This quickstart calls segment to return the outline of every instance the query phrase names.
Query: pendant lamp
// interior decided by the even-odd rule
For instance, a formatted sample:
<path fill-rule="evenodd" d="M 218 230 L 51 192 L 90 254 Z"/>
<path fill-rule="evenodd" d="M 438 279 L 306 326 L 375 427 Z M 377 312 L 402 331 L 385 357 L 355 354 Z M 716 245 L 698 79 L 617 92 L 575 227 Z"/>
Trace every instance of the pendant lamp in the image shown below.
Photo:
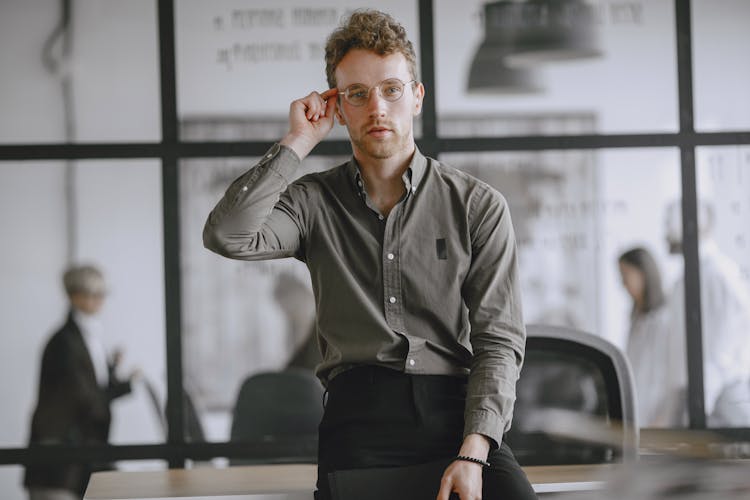
<path fill-rule="evenodd" d="M 528 0 L 524 2 L 513 2 L 516 8 L 512 10 L 512 16 L 508 17 L 509 9 L 503 8 L 503 19 L 495 19 L 498 29 L 509 29 L 511 38 L 511 48 L 506 58 L 508 65 L 516 67 L 526 67 L 541 63 L 592 58 L 601 56 L 598 29 L 594 8 L 583 0 Z"/>
<path fill-rule="evenodd" d="M 539 92 L 541 87 L 533 70 L 527 67 L 512 67 L 508 65 L 507 58 L 511 52 L 514 33 L 514 29 L 507 29 L 506 21 L 515 17 L 519 8 L 519 3 L 511 1 L 499 1 L 484 4 L 484 16 L 485 37 L 478 48 L 470 66 L 467 89 L 471 93 L 518 94 Z"/>

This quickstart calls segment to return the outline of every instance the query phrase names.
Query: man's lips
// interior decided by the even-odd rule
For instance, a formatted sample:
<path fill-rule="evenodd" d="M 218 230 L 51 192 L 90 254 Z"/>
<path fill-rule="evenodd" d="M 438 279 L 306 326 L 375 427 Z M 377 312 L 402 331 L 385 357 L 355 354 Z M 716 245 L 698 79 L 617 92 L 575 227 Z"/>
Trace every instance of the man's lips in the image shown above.
<path fill-rule="evenodd" d="M 376 126 L 368 129 L 367 133 L 375 137 L 382 137 L 387 135 L 392 131 L 389 128 L 380 126 Z"/>

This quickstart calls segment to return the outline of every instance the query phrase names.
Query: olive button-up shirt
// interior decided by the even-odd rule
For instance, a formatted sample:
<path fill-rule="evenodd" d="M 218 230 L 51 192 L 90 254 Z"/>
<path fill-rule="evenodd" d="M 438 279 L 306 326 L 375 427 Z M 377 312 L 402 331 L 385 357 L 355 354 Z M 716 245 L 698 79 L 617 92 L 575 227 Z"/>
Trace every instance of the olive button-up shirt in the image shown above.
<path fill-rule="evenodd" d="M 413 374 L 468 375 L 464 434 L 481 433 L 499 444 L 511 421 L 516 384 L 524 354 L 525 338 L 518 283 L 515 239 L 508 206 L 503 196 L 490 186 L 465 173 L 422 155 L 417 148 L 403 178 L 406 193 L 386 217 L 370 202 L 355 159 L 325 172 L 313 173 L 292 182 L 301 162 L 292 149 L 275 144 L 258 164 L 234 181 L 208 217 L 203 236 L 206 247 L 226 257 L 249 260 L 295 257 L 308 265 L 316 303 L 316 327 L 323 360 L 316 371 L 324 384 L 339 373 L 354 366 L 366 364 L 383 366 Z"/>

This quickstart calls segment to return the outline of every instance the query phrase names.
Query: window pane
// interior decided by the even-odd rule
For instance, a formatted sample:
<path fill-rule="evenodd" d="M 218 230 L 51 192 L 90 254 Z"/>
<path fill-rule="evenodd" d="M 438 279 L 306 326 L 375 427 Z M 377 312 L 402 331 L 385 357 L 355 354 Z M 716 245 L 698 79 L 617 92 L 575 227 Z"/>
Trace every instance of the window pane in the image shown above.
<path fill-rule="evenodd" d="M 320 91 L 328 88 L 325 75 L 324 48 L 327 36 L 338 26 L 340 18 L 357 8 L 368 7 L 366 2 L 346 0 L 332 0 L 325 3 L 294 0 L 228 0 L 209 2 L 198 0 L 178 0 L 176 4 L 176 39 L 179 115 L 181 122 L 181 135 L 184 140 L 279 140 L 288 129 L 287 119 L 290 102 L 315 90 Z M 377 8 L 390 13 L 405 27 L 419 55 L 419 38 L 417 6 L 415 1 L 388 0 L 377 4 Z M 345 128 L 337 124 L 327 139 L 347 138 Z M 200 124 L 214 124 L 210 134 Z"/>
<path fill-rule="evenodd" d="M 22 447 L 28 443 L 31 418 L 37 403 L 42 351 L 53 333 L 66 323 L 70 305 L 63 288 L 62 274 L 69 262 L 94 264 L 103 272 L 107 293 L 100 311 L 82 326 L 82 319 L 75 320 L 80 331 L 82 329 L 95 340 L 89 347 L 68 327 L 61 342 L 69 342 L 70 349 L 53 349 L 54 352 L 76 352 L 81 364 L 63 360 L 67 367 L 76 366 L 79 382 L 66 386 L 69 393 L 82 389 L 84 380 L 92 389 L 98 384 L 107 384 L 106 363 L 121 348 L 123 355 L 117 371 L 118 378 L 126 378 L 136 367 L 145 375 L 133 384 L 131 395 L 120 398 L 112 406 L 111 443 L 163 442 L 164 434 L 160 426 L 161 408 L 155 408 L 146 386 L 146 381 L 153 389 L 157 400 L 162 401 L 165 395 L 164 303 L 160 164 L 156 160 L 59 162 L 0 162 L 0 231 L 5 236 L 0 248 L 0 329 L 5 337 L 4 348 L 0 351 L 0 397 L 4 402 L 2 411 L 4 426 L 0 429 L 0 447 Z M 44 398 L 50 414 L 54 414 L 58 424 L 70 408 L 62 405 L 76 401 L 76 394 L 62 394 L 66 389 L 55 389 L 55 394 L 64 396 L 61 402 Z M 53 380 L 70 380 L 63 377 L 50 377 Z M 60 438 L 50 430 L 50 439 Z M 90 408 L 93 400 L 87 400 L 86 408 Z"/>
<path fill-rule="evenodd" d="M 683 260 L 668 257 L 662 216 L 670 202 L 680 196 L 679 153 L 673 149 L 645 149 L 641 150 L 558 151 L 504 153 L 458 153 L 441 155 L 441 160 L 480 178 L 500 190 L 509 202 L 519 249 L 519 263 L 525 321 L 577 328 L 600 335 L 628 352 L 634 370 L 643 427 L 681 425 L 676 406 L 684 403 L 685 366 L 684 329 L 676 331 L 670 328 L 671 301 L 683 301 L 682 296 L 671 294 L 671 285 L 682 271 Z M 634 301 L 623 286 L 618 261 L 620 254 L 634 247 L 644 247 L 656 262 L 651 271 L 660 275 L 662 285 L 653 287 L 662 297 L 650 316 L 645 312 L 631 317 Z M 671 386 L 653 384 L 654 370 L 666 368 L 668 362 L 672 373 L 660 373 L 659 378 L 675 380 Z M 671 396 L 670 419 L 661 418 L 656 405 Z"/>
<path fill-rule="evenodd" d="M 0 3 L 0 107 L 0 143 L 156 141 L 160 139 L 160 110 L 156 10 L 154 0 L 136 0 L 125 2 L 114 0 L 84 0 L 75 2 L 71 9 L 68 27 L 59 33 L 55 29 L 62 21 L 61 3 L 42 0 L 11 0 Z"/>
<path fill-rule="evenodd" d="M 750 17 L 750 3 L 744 0 L 693 0 L 692 8 L 694 73 L 695 128 L 700 131 L 743 130 L 750 128 L 750 61 L 747 56 L 750 45 L 750 33 L 747 28 L 747 21 Z"/>
<path fill-rule="evenodd" d="M 697 150 L 697 174 L 699 201 L 699 240 L 701 303 L 703 338 L 705 404 L 709 425 L 713 427 L 750 427 L 750 342 L 747 337 L 750 330 L 750 186 L 750 146 L 733 147 L 702 147 Z"/>
<path fill-rule="evenodd" d="M 252 262 L 229 260 L 203 248 L 201 237 L 203 226 L 209 213 L 233 180 L 258 161 L 252 158 L 183 160 L 180 169 L 180 188 L 182 249 L 181 253 L 183 272 L 183 350 L 185 390 L 195 410 L 186 425 L 187 438 L 198 441 L 202 435 L 209 441 L 229 441 L 232 427 L 232 413 L 241 385 L 249 376 L 268 371 L 279 371 L 292 365 L 311 373 L 320 357 L 312 333 L 314 314 L 312 287 L 306 265 L 293 259 Z M 343 162 L 348 158 L 310 156 L 303 162 L 299 175 L 327 169 Z"/>
<path fill-rule="evenodd" d="M 578 2 L 551 2 L 545 18 L 539 8 L 516 2 L 490 2 L 471 0 L 466 2 L 439 1 L 435 3 L 436 79 L 438 130 L 442 136 L 464 136 L 660 132 L 676 132 L 678 125 L 674 1 L 666 0 L 621 2 L 613 0 L 586 2 L 591 9 L 583 12 Z M 527 49 L 550 35 L 551 28 L 572 24 L 574 32 L 558 31 L 559 41 L 534 58 Z M 592 54 L 599 53 L 595 57 L 561 60 L 565 56 Z M 582 40 L 580 33 L 591 33 L 590 40 Z M 533 2 L 537 6 L 547 2 Z"/>
<path fill-rule="evenodd" d="M 28 500 L 28 493 L 23 487 L 23 467 L 19 466 L 2 466 L 0 469 L 0 491 L 2 491 L 4 499 L 9 500 Z"/>

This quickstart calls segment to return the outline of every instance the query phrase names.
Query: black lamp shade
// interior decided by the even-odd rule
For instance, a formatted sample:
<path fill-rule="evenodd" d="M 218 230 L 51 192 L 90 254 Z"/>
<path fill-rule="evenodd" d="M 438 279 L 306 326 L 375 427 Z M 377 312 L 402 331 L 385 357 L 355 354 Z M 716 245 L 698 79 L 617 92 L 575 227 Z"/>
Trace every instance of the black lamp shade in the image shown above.
<path fill-rule="evenodd" d="M 522 67 L 516 68 L 508 66 L 503 55 L 494 47 L 485 41 L 478 49 L 471 64 L 468 81 L 468 91 L 472 93 L 514 94 L 533 93 L 541 90 L 534 73 L 531 69 Z"/>
<path fill-rule="evenodd" d="M 539 63 L 583 59 L 601 56 L 598 33 L 594 8 L 582 0 L 528 0 L 524 2 L 509 2 L 514 5 L 510 8 L 507 2 L 497 2 L 485 6 L 487 30 L 505 32 L 504 37 L 509 38 L 509 51 L 506 58 L 507 64 L 511 66 L 527 66 Z"/>
<path fill-rule="evenodd" d="M 471 64 L 468 81 L 468 91 L 472 93 L 490 93 L 513 94 L 537 92 L 541 90 L 531 69 L 510 67 L 507 62 L 507 57 L 511 52 L 515 35 L 515 27 L 506 25 L 516 16 L 520 6 L 517 2 L 509 1 L 498 1 L 485 4 L 484 9 L 485 38 L 479 46 Z"/>

